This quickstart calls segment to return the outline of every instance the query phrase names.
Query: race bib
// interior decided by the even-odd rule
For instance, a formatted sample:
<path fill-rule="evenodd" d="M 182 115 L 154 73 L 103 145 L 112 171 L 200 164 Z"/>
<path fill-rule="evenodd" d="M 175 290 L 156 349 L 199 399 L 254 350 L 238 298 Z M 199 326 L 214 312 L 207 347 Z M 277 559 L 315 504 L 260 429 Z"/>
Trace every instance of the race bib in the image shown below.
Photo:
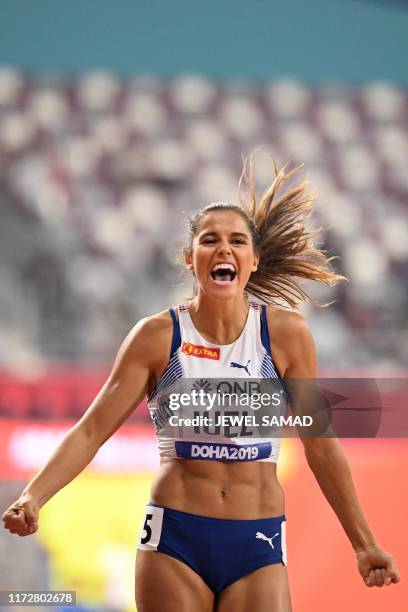
<path fill-rule="evenodd" d="M 148 550 L 155 551 L 160 541 L 163 519 L 164 508 L 155 506 L 147 505 L 145 514 L 139 539 L 137 548 L 143 550 Z"/>
<path fill-rule="evenodd" d="M 287 559 L 286 538 L 286 521 L 284 520 L 281 525 L 281 541 L 282 557 L 282 561 L 284 565 L 287 565 Z"/>

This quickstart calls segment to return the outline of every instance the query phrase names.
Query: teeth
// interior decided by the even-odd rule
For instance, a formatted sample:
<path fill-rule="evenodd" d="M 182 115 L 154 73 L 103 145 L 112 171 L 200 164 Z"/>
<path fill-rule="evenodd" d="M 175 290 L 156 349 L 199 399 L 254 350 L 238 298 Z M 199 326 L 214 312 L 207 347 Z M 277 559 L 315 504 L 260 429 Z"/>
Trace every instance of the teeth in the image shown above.
<path fill-rule="evenodd" d="M 216 264 L 211 271 L 214 272 L 219 269 L 227 269 L 232 271 L 235 272 L 235 269 L 233 265 L 229 263 L 218 263 L 220 264 Z"/>
<path fill-rule="evenodd" d="M 230 263 L 227 262 L 223 263 L 216 263 L 211 271 L 211 275 L 214 280 L 220 282 L 220 281 L 225 282 L 227 281 L 232 282 L 236 275 L 236 271 L 234 265 Z"/>

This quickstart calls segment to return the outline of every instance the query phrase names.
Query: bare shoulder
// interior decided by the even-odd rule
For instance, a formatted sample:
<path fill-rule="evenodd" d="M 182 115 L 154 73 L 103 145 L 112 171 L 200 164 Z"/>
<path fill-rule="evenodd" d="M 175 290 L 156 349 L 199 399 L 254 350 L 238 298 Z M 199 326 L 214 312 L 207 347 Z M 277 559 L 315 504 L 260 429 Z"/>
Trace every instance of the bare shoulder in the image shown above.
<path fill-rule="evenodd" d="M 309 377 L 316 366 L 316 359 L 314 341 L 308 323 L 301 314 L 295 311 L 291 311 L 272 305 L 267 305 L 267 317 L 272 353 L 281 373 L 287 374 L 295 365 L 298 368 L 299 363 L 308 363 L 310 371 L 307 375 Z"/>
<path fill-rule="evenodd" d="M 121 347 L 121 352 L 125 352 L 130 358 L 134 358 L 143 357 L 143 360 L 152 364 L 163 361 L 164 356 L 168 357 L 173 331 L 173 325 L 171 317 L 168 310 L 156 314 L 142 319 L 130 330 Z"/>
<path fill-rule="evenodd" d="M 150 316 L 143 319 L 135 326 L 140 325 L 140 329 L 142 334 L 147 335 L 151 334 L 155 337 L 172 331 L 173 327 L 172 319 L 168 309 L 159 313 Z"/>
<path fill-rule="evenodd" d="M 267 305 L 267 317 L 269 330 L 273 330 L 275 334 L 287 340 L 294 340 L 297 338 L 306 337 L 311 334 L 309 325 L 301 314 L 295 311 L 291 311 L 272 305 Z"/>

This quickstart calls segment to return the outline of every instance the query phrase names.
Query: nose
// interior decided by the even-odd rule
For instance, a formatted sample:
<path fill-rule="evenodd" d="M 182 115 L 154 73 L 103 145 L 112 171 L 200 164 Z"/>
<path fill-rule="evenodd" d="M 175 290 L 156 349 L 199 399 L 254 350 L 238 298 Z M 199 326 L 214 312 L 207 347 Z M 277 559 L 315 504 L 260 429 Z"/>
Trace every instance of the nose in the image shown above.
<path fill-rule="evenodd" d="M 227 255 L 231 254 L 231 250 L 230 246 L 226 245 L 220 245 L 218 249 L 218 253 Z"/>

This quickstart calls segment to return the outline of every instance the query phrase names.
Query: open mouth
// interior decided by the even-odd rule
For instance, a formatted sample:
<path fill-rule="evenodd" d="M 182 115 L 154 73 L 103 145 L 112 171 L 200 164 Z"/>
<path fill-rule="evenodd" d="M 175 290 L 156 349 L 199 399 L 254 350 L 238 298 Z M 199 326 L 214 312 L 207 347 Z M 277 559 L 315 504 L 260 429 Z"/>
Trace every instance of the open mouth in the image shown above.
<path fill-rule="evenodd" d="M 210 274 L 213 280 L 218 284 L 225 283 L 229 283 L 233 281 L 236 276 L 236 272 L 234 266 L 231 264 L 216 264 L 211 271 Z"/>

